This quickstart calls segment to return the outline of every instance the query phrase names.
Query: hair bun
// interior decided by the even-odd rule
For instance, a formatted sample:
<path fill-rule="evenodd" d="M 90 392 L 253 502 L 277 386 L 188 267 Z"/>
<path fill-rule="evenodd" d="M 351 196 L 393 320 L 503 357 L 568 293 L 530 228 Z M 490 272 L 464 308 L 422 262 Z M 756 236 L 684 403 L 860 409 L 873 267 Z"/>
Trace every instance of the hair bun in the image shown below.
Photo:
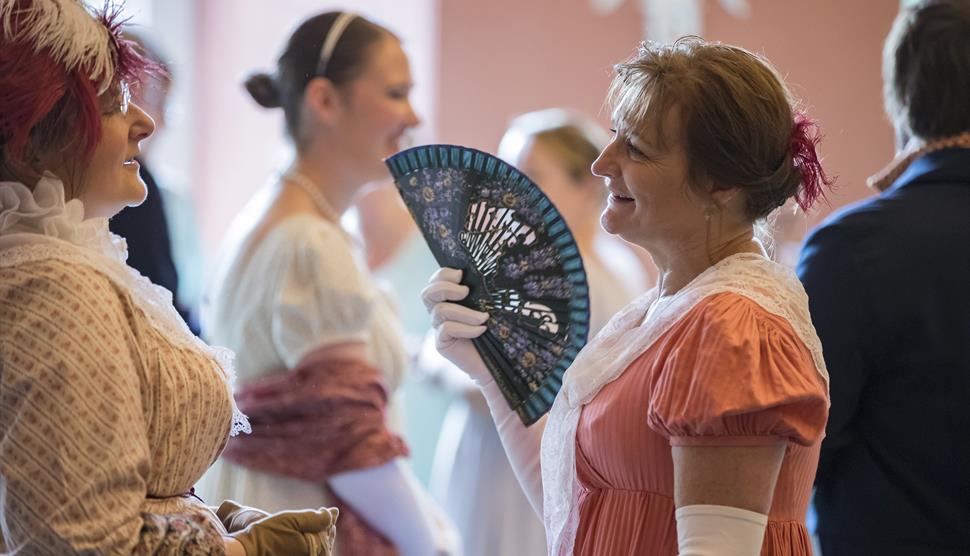
<path fill-rule="evenodd" d="M 261 106 L 265 108 L 278 108 L 282 106 L 281 92 L 277 82 L 273 77 L 266 73 L 257 73 L 248 77 L 244 83 L 246 89 L 254 100 Z"/>

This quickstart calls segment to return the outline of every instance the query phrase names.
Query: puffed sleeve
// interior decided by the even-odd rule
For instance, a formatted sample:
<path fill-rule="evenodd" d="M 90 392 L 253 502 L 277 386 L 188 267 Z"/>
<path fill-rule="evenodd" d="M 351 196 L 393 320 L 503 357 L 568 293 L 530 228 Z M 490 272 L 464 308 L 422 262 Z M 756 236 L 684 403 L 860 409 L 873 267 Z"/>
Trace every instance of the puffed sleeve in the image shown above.
<path fill-rule="evenodd" d="M 89 268 L 56 261 L 44 261 L 0 269 L 0 525 L 6 550 L 19 554 L 224 554 L 220 533 L 201 516 L 148 514 L 139 511 L 146 498 L 150 459 L 138 368 L 140 363 L 123 296 L 106 277 Z"/>
<path fill-rule="evenodd" d="M 653 365 L 648 421 L 652 429 L 669 438 L 671 445 L 761 445 L 787 441 L 811 446 L 822 438 L 828 412 L 826 387 L 815 366 L 811 354 L 786 320 L 768 312 L 747 297 L 732 293 L 722 293 L 704 299 L 660 339 L 659 355 L 646 364 Z"/>
<path fill-rule="evenodd" d="M 335 226 L 327 222 L 319 222 L 311 230 L 304 226 L 281 228 L 277 243 L 278 283 L 272 314 L 272 332 L 274 344 L 288 368 L 293 368 L 308 354 L 322 347 L 345 342 L 365 341 L 377 293 L 363 274 L 346 240 Z"/>

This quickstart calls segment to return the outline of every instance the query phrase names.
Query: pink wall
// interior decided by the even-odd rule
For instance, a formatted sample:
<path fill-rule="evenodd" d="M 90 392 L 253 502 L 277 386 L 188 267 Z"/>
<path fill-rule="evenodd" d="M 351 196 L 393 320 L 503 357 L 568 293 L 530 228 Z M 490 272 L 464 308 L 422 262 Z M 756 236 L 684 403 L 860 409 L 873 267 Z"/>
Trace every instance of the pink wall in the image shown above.
<path fill-rule="evenodd" d="M 589 0 L 494 0 L 487 2 L 462 0 L 441 2 L 441 38 L 439 98 L 439 140 L 494 150 L 508 119 L 521 112 L 552 105 L 564 105 L 599 115 L 606 124 L 602 101 L 610 80 L 611 65 L 628 56 L 641 38 L 642 20 L 636 2 L 628 1 L 616 12 L 605 17 L 592 12 Z M 884 0 L 818 0 L 808 3 L 785 0 L 750 0 L 752 16 L 744 21 L 729 17 L 714 0 L 705 1 L 706 38 L 737 44 L 768 56 L 823 125 L 827 136 L 822 153 L 828 170 L 839 177 L 840 190 L 830 198 L 834 207 L 867 195 L 863 180 L 893 156 L 892 134 L 881 108 L 880 61 L 881 44 L 898 7 L 896 2 Z M 813 220 L 831 210 L 823 205 Z"/>
<path fill-rule="evenodd" d="M 494 0 L 488 1 L 446 0 L 441 3 L 441 47 L 438 91 L 439 139 L 493 151 L 510 119 L 521 112 L 552 106 L 566 106 L 600 116 L 603 123 L 608 124 L 608 113 L 600 113 L 604 96 L 611 79 L 612 64 L 628 56 L 636 45 L 641 25 L 639 13 L 630 2 L 609 16 L 594 15 L 589 0 Z"/>

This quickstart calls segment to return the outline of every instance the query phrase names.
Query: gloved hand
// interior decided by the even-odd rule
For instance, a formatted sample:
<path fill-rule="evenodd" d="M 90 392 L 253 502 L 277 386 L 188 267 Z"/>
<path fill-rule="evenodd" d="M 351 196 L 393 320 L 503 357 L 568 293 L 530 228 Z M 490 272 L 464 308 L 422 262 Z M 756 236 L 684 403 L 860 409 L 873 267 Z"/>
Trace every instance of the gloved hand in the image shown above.
<path fill-rule="evenodd" d="M 270 516 L 270 513 L 254 508 L 243 506 L 232 500 L 226 500 L 214 511 L 225 527 L 228 533 L 234 533 L 246 528 L 250 524 L 254 522 Z"/>
<path fill-rule="evenodd" d="M 437 350 L 442 355 L 468 374 L 481 389 L 513 469 L 521 485 L 538 516 L 542 517 L 542 490 L 540 464 L 540 444 L 545 424 L 545 417 L 529 428 L 524 427 L 515 412 L 511 410 L 499 388 L 470 340 L 484 333 L 488 314 L 449 302 L 464 299 L 469 293 L 468 287 L 460 285 L 461 271 L 453 268 L 441 268 L 431 278 L 428 286 L 422 291 L 422 299 L 432 316 L 436 335 L 435 342 Z"/>
<path fill-rule="evenodd" d="M 489 318 L 487 313 L 477 311 L 449 301 L 458 301 L 467 297 L 470 288 L 460 284 L 462 270 L 444 267 L 438 270 L 431 278 L 420 296 L 432 317 L 432 325 L 435 330 L 435 345 L 438 352 L 470 376 L 481 388 L 493 380 L 487 368 L 470 340 L 479 336 L 488 329 L 483 325 Z"/>
<path fill-rule="evenodd" d="M 335 535 L 336 509 L 322 508 L 318 510 L 282 511 L 251 523 L 246 528 L 230 535 L 242 544 L 248 556 L 299 555 L 318 556 L 329 556 L 332 552 Z"/>

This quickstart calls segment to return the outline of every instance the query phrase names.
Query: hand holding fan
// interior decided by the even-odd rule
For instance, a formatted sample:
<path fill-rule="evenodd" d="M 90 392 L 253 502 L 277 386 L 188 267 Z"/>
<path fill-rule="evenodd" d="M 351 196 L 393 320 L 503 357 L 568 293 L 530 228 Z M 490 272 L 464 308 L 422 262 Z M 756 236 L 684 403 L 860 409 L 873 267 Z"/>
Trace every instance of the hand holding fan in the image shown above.
<path fill-rule="evenodd" d="M 551 407 L 565 372 L 587 340 L 589 315 L 588 283 L 576 243 L 556 208 L 531 180 L 515 168 L 487 153 L 464 147 L 448 145 L 429 145 L 408 149 L 389 158 L 386 162 L 404 201 L 440 265 L 463 270 L 463 282 L 471 291 L 462 304 L 490 315 L 485 333 L 472 341 L 509 403 L 527 426 L 535 422 Z"/>

